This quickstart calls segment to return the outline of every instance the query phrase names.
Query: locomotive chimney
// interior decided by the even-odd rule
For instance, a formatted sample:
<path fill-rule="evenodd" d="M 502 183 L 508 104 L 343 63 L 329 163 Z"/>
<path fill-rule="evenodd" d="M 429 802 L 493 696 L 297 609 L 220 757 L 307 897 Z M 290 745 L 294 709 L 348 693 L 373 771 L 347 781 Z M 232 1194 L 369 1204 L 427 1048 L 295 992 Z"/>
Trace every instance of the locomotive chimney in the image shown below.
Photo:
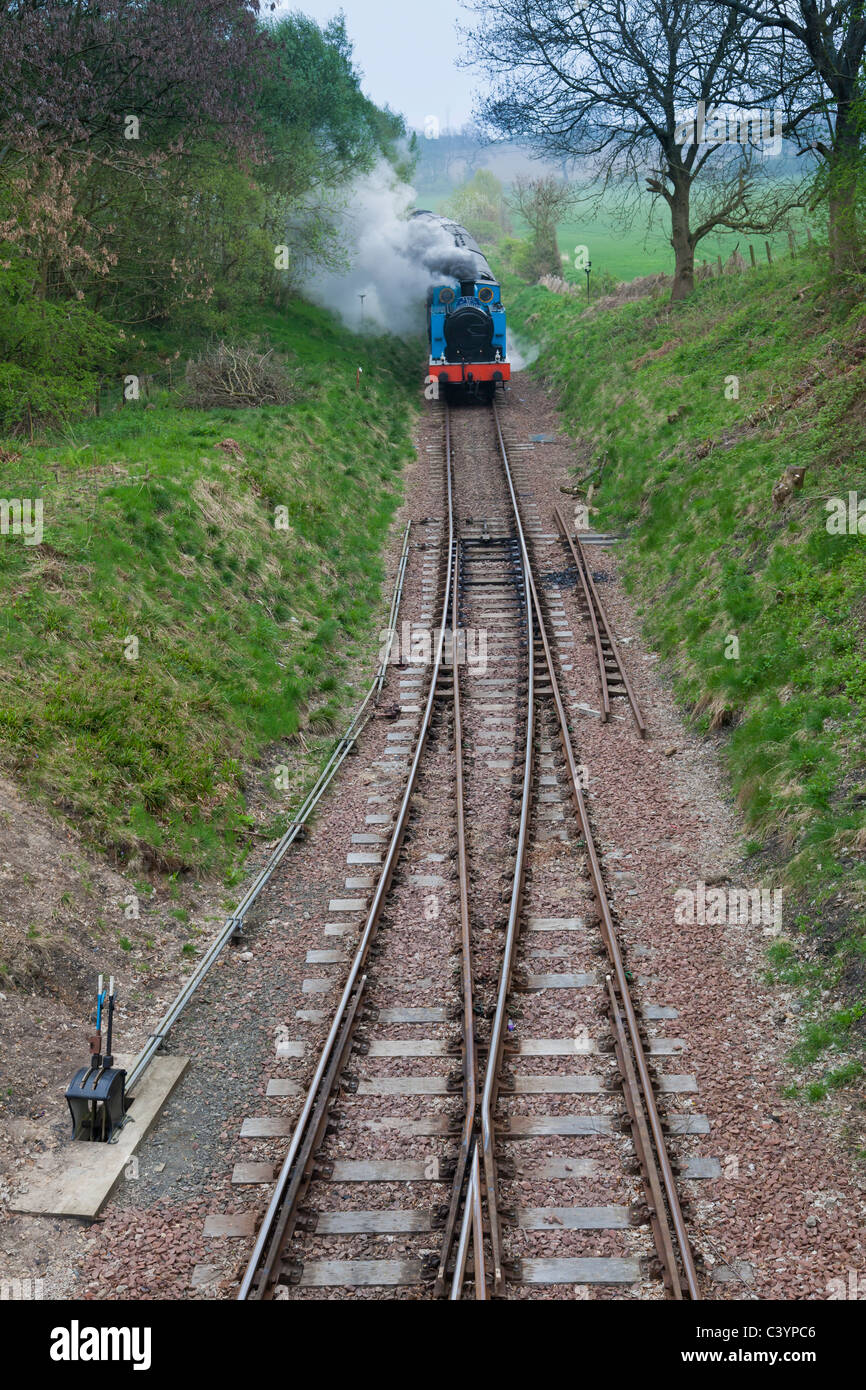
<path fill-rule="evenodd" d="M 460 290 L 461 296 L 468 297 L 475 297 L 475 280 L 461 280 L 460 285 Z"/>

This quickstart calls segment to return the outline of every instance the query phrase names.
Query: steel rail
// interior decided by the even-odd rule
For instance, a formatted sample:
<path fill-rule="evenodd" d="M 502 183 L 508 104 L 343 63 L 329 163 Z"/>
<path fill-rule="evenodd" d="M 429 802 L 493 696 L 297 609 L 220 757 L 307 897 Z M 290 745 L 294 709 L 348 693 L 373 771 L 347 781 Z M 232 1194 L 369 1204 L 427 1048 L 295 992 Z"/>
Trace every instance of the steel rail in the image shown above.
<path fill-rule="evenodd" d="M 404 539 L 389 612 L 387 628 L 389 635 L 387 648 L 380 662 L 378 673 L 374 682 L 376 697 L 381 693 L 385 678 L 396 629 L 396 620 L 401 600 L 409 551 L 409 536 L 412 522 L 408 520 L 404 533 Z"/>
<path fill-rule="evenodd" d="M 463 733 L 460 682 L 460 663 L 458 659 L 460 557 L 458 548 L 454 555 L 451 626 L 457 838 L 464 1057 L 463 1070 L 464 1115 L 459 1153 L 441 1247 L 439 1266 L 434 1286 L 434 1297 L 442 1297 L 445 1291 L 448 1265 L 457 1225 L 461 1198 L 466 1187 L 465 1201 L 467 1213 L 471 1204 L 477 1207 L 477 1216 L 480 1221 L 480 1186 L 472 1182 L 466 1183 L 475 1126 L 477 1101 L 477 1056 L 474 1027 L 473 981 L 469 896 L 469 869 L 466 837 L 463 754 Z"/>
<path fill-rule="evenodd" d="M 664 1208 L 658 1170 L 653 1158 L 652 1146 L 640 1089 L 611 975 L 607 975 L 605 981 L 607 990 L 610 1019 L 614 1035 L 615 1052 L 619 1069 L 624 1081 L 624 1093 L 639 1161 L 651 1201 L 648 1209 L 655 1244 L 662 1266 L 667 1275 L 666 1281 L 675 1299 L 682 1299 L 682 1289 L 672 1244 L 670 1228 L 664 1216 Z"/>
<path fill-rule="evenodd" d="M 447 530 L 446 567 L 442 612 L 432 664 L 427 699 L 418 733 L 414 756 L 382 868 L 346 982 L 275 1186 L 237 1295 L 238 1302 L 266 1297 L 274 1277 L 274 1266 L 281 1253 L 280 1239 L 273 1236 L 276 1231 L 285 1232 L 288 1219 L 280 1216 L 284 1197 L 291 1187 L 298 1186 L 295 1169 L 308 1127 L 321 1091 L 326 1103 L 329 1093 L 323 1089 L 323 1080 L 328 1073 L 346 1014 L 364 967 L 396 866 L 436 699 L 451 592 L 454 530 L 450 420 L 446 409 L 445 427 Z"/>
<path fill-rule="evenodd" d="M 472 1148 L 466 1199 L 455 1261 L 455 1268 L 449 1297 L 450 1301 L 460 1301 L 465 1280 L 470 1239 L 473 1247 L 475 1293 L 476 1301 L 487 1301 L 486 1272 L 483 1237 L 483 1214 L 481 1196 L 481 1177 L 477 1141 Z"/>
<path fill-rule="evenodd" d="M 228 943 L 242 928 L 246 917 L 292 844 L 296 840 L 342 764 L 351 752 L 363 727 L 361 722 L 374 696 L 378 698 L 386 674 L 392 638 L 371 683 L 347 730 L 332 751 L 328 760 L 284 834 L 224 925 L 190 975 L 183 984 L 154 1032 L 149 1035 L 127 1075 L 126 1090 L 128 1096 L 140 1080 L 165 1038 Z M 400 605 L 409 550 L 410 520 L 404 532 L 402 549 L 390 605 L 388 627 L 393 634 Z"/>
<path fill-rule="evenodd" d="M 581 557 L 589 586 L 615 663 L 627 695 L 640 736 L 644 739 L 647 731 L 645 721 L 629 678 L 600 596 L 580 537 L 567 535 L 568 544 L 573 548 L 576 541 L 577 552 Z"/>
<path fill-rule="evenodd" d="M 600 916 L 605 944 L 613 969 L 639 1085 L 639 1094 L 646 1112 L 657 1164 L 659 1168 L 676 1237 L 686 1282 L 691 1300 L 700 1299 L 699 1284 L 670 1159 L 667 1152 L 662 1123 L 655 1098 L 651 1076 L 640 1034 L 639 1023 L 631 995 L 601 868 L 591 829 L 587 806 L 581 787 L 565 710 L 556 674 L 553 656 L 541 616 L 541 608 L 532 572 L 527 569 L 527 589 L 539 621 L 539 628 L 560 730 L 560 735 L 579 823 L 585 842 L 592 890 Z M 676 1268 L 670 1271 L 675 1291 L 679 1282 Z"/>
<path fill-rule="evenodd" d="M 486 1273 L 484 1245 L 482 1200 L 481 1195 L 481 1172 L 477 1141 L 473 1149 L 471 1174 L 474 1196 L 471 1206 L 473 1225 L 473 1249 L 475 1264 L 474 1272 L 476 1295 L 476 1301 L 487 1301 Z"/>
<path fill-rule="evenodd" d="M 350 1054 L 357 1020 L 362 1016 L 361 1004 L 368 977 L 362 974 L 350 999 L 317 1096 L 310 1123 L 304 1133 L 294 1168 L 291 1173 L 269 1237 L 256 1292 L 251 1297 L 272 1297 L 272 1275 L 274 1266 L 283 1253 L 297 1222 L 299 1204 L 318 1149 L 326 1131 L 330 1113 L 332 1093 Z"/>
<path fill-rule="evenodd" d="M 641 738 L 646 736 L 646 724 L 630 682 L 596 585 L 583 547 L 579 537 L 572 537 L 558 506 L 555 510 L 556 520 L 563 537 L 570 550 L 587 598 L 595 639 L 604 693 L 609 691 L 608 675 L 605 668 L 596 616 L 596 611 L 600 620 L 623 685 Z M 609 699 L 603 719 L 609 715 Z"/>
<path fill-rule="evenodd" d="M 526 626 L 528 676 L 526 738 L 521 810 L 512 887 L 495 1012 L 492 1024 L 481 1107 L 481 1136 L 493 1266 L 493 1292 L 498 1295 L 503 1294 L 505 1284 L 501 1226 L 498 1204 L 494 1122 L 493 1113 L 498 1093 L 506 1010 L 520 921 L 530 817 L 534 755 L 535 703 L 533 614 L 530 586 L 531 579 L 528 551 L 496 404 L 491 405 L 502 462 L 513 509 L 525 579 L 524 588 L 524 607 Z"/>
<path fill-rule="evenodd" d="M 600 634 L 594 606 L 584 571 L 572 546 L 571 548 L 576 570 L 581 584 L 589 616 L 596 653 L 599 674 L 602 710 L 601 719 L 603 723 L 609 722 L 610 716 L 610 695 Z M 558 507 L 555 507 L 555 518 L 563 539 L 569 544 L 570 539 L 565 522 Z"/>

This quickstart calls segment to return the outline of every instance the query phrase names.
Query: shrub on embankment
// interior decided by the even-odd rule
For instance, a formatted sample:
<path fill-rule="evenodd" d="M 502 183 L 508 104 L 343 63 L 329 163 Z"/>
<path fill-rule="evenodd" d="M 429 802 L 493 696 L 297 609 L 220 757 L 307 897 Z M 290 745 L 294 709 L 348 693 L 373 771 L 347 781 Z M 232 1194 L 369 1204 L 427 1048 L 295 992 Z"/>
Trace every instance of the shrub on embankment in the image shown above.
<path fill-rule="evenodd" d="M 770 947 L 771 970 L 785 982 L 821 991 L 829 1019 L 806 1034 L 797 1062 L 807 1067 L 827 1047 L 842 1052 L 862 1030 L 866 904 L 866 309 L 828 281 L 817 250 L 766 268 L 702 283 L 688 301 L 677 306 L 653 297 L 597 313 L 572 298 L 512 283 L 507 301 L 512 325 L 542 346 L 536 368 L 557 387 L 566 424 L 584 453 L 582 498 L 593 483 L 591 523 L 601 529 L 629 527 L 626 578 L 638 601 L 648 638 L 671 665 L 678 694 L 701 728 L 720 732 L 735 794 L 751 837 L 746 849 L 754 881 L 772 876 L 785 887 L 785 937 Z M 862 505 L 862 532 L 851 533 L 847 521 L 851 492 Z M 789 469 L 806 468 L 802 486 L 773 490 Z M 845 503 L 846 530 L 833 531 L 834 498 Z"/>
<path fill-rule="evenodd" d="M 371 638 L 379 603 L 384 539 L 401 491 L 400 473 L 411 448 L 413 362 L 409 350 L 389 340 L 353 339 L 329 314 L 296 300 L 284 312 L 254 315 L 237 330 L 248 338 L 264 330 L 293 373 L 298 395 L 288 406 L 203 411 L 185 406 L 182 363 L 176 391 L 158 388 L 147 401 L 103 404 L 103 413 L 42 441 L 0 440 L 4 497 L 42 502 L 42 535 L 8 532 L 0 538 L 0 753 L 3 769 L 125 863 L 133 859 L 172 871 L 184 868 L 238 874 L 250 829 L 244 773 L 280 740 L 328 734 L 351 697 L 345 682 L 352 661 Z M 271 791 L 274 815 L 285 809 L 267 768 L 261 773 L 264 792 Z"/>

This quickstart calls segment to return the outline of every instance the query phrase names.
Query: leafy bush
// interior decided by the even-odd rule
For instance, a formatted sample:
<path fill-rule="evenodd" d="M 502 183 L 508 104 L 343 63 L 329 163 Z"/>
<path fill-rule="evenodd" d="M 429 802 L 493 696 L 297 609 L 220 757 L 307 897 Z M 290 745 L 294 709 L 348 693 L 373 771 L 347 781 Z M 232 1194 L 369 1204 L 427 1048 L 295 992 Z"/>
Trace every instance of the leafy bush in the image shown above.
<path fill-rule="evenodd" d="M 0 291 L 0 433 L 15 433 L 35 425 L 56 422 L 91 406 L 102 377 L 115 369 L 124 334 L 78 301 L 51 302 L 33 297 L 32 274 L 21 259 L 6 263 Z"/>

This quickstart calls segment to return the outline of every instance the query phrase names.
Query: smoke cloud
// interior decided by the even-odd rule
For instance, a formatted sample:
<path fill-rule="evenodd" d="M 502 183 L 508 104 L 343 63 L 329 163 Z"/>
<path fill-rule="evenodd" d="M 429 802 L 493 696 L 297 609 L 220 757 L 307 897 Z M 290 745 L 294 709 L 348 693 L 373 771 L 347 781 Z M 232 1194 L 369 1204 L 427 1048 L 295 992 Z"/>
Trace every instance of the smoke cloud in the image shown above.
<path fill-rule="evenodd" d="M 540 354 L 540 345 L 536 343 L 527 343 L 523 341 L 517 341 L 514 334 L 509 329 L 507 340 L 508 359 L 511 365 L 512 372 L 520 371 L 533 364 Z"/>
<path fill-rule="evenodd" d="M 346 325 L 355 332 L 407 334 L 424 331 L 427 291 L 432 285 L 456 282 L 460 277 L 477 279 L 477 263 L 472 251 L 460 252 L 442 226 L 429 219 L 408 217 L 416 202 L 415 189 L 396 178 L 390 166 L 383 161 L 372 170 L 356 180 L 331 216 L 346 259 L 346 269 L 314 269 L 304 284 L 304 292 L 316 302 L 338 314 Z"/>

